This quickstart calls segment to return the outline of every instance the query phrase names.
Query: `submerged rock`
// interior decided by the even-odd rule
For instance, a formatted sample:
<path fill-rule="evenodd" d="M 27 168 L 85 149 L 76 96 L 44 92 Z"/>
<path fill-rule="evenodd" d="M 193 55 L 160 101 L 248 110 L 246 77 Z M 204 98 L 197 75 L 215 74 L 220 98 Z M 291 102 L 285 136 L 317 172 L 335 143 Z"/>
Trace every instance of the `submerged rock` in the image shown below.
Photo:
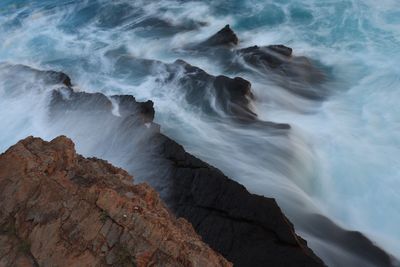
<path fill-rule="evenodd" d="M 161 201 L 157 193 L 146 184 L 133 185 L 133 178 L 124 170 L 117 168 L 102 160 L 93 158 L 88 159 L 76 154 L 73 143 L 70 139 L 61 136 L 48 143 L 38 138 L 28 137 L 13 146 L 0 156 L 0 266 L 147 266 L 151 265 L 162 266 L 233 266 L 229 262 L 206 246 L 186 220 L 175 218 Z"/>

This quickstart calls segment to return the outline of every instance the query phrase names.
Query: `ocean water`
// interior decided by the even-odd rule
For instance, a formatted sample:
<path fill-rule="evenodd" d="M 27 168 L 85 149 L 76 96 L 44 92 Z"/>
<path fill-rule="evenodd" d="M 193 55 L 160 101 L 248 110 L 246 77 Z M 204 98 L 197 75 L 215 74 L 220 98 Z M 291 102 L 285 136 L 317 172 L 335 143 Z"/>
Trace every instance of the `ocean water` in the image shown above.
<path fill-rule="evenodd" d="M 400 2 L 396 0 L 306 0 L 174 1 L 170 0 L 154 1 L 83 1 L 79 0 L 51 1 L 1 0 L 0 6 L 0 152 L 29 134 L 49 139 L 59 134 L 69 134 L 71 129 L 52 129 L 47 120 L 47 85 L 38 80 L 38 76 L 10 67 L 15 64 L 23 64 L 34 68 L 63 71 L 70 76 L 77 89 L 108 94 L 132 94 L 139 100 L 154 100 L 157 120 L 162 126 L 162 131 L 183 145 L 188 151 L 220 169 L 230 177 L 246 186 L 251 192 L 275 198 L 296 227 L 297 232 L 308 239 L 310 247 L 327 262 L 332 263 L 322 240 L 315 239 L 303 226 L 303 214 L 316 213 L 326 216 L 346 229 L 360 231 L 395 257 L 400 257 L 400 104 Z M 159 60 L 170 63 L 180 58 L 214 75 L 240 76 L 252 82 L 252 89 L 255 96 L 254 109 L 262 120 L 291 124 L 292 128 L 287 136 L 259 129 L 239 126 L 228 122 L 213 121 L 185 101 L 177 83 L 160 83 L 159 78 L 164 75 L 163 70 L 156 70 L 154 76 L 144 76 L 141 67 L 131 61 L 118 60 L 121 56 Z M 183 51 L 186 46 L 203 40 L 229 23 L 240 38 L 239 48 L 254 45 L 284 44 L 293 48 L 295 55 L 311 58 L 327 71 L 329 80 L 322 90 L 329 96 L 322 101 L 309 100 L 288 92 L 271 79 L 261 78 L 253 73 L 229 69 L 211 57 Z M 78 153 L 93 155 L 93 148 L 83 143 L 84 138 L 74 131 Z"/>

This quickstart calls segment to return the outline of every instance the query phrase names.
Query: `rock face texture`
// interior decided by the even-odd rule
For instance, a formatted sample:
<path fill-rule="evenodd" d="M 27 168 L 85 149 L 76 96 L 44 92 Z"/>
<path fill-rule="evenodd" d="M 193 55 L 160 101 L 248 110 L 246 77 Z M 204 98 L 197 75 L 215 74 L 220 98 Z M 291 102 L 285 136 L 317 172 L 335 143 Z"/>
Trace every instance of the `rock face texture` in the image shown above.
<path fill-rule="evenodd" d="M 233 265 L 203 243 L 190 224 L 185 219 L 177 219 L 171 215 L 154 190 L 145 184 L 133 185 L 131 176 L 123 170 L 115 167 L 102 160 L 92 158 L 88 159 L 76 154 L 72 141 L 65 137 L 59 137 L 48 143 L 38 138 L 28 137 L 12 147 L 0 156 L 0 266 L 231 266 Z"/>

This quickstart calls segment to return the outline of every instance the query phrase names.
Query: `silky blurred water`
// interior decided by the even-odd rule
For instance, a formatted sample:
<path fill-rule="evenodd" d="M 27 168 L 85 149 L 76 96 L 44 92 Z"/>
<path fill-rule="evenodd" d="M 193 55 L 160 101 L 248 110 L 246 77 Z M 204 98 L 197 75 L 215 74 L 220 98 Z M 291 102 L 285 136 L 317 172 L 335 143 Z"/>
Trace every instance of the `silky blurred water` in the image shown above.
<path fill-rule="evenodd" d="M 323 214 L 346 228 L 361 231 L 395 256 L 400 254 L 400 134 L 400 67 L 400 2 L 396 0 L 382 0 L 378 2 L 370 0 L 316 0 L 178 1 L 21 1 L 1 0 L 0 5 L 0 63 L 22 64 L 41 69 L 59 70 L 68 74 L 79 89 L 94 92 L 133 94 L 139 100 L 153 99 L 156 110 L 156 121 L 162 125 L 162 131 L 183 145 L 190 152 L 224 171 L 227 175 L 243 184 L 252 192 L 276 198 L 299 232 L 308 237 L 297 225 L 302 213 L 311 212 Z M 213 74 L 239 75 L 251 81 L 256 98 L 255 109 L 262 120 L 292 124 L 292 129 L 288 135 L 277 135 L 267 131 L 208 120 L 186 102 L 174 84 L 160 84 L 156 77 L 144 77 L 140 66 L 128 62 L 122 63 L 115 60 L 121 55 L 172 62 L 180 58 Z M 321 102 L 305 100 L 286 91 L 270 81 L 257 78 L 249 73 L 231 73 L 211 58 L 181 52 L 185 45 L 203 40 L 223 27 L 229 23 L 241 40 L 239 46 L 282 44 L 292 47 L 295 55 L 306 56 L 317 61 L 329 71 L 331 81 L 325 89 L 330 91 L 329 98 Z M 49 138 L 61 132 L 52 130 L 46 122 L 46 98 L 42 93 L 46 86 L 25 74 L 14 73 L 3 64 L 0 69 L 0 152 L 28 134 Z M 90 150 L 77 146 L 78 152 L 90 155 Z M 310 246 L 318 251 L 318 243 L 311 240 Z"/>

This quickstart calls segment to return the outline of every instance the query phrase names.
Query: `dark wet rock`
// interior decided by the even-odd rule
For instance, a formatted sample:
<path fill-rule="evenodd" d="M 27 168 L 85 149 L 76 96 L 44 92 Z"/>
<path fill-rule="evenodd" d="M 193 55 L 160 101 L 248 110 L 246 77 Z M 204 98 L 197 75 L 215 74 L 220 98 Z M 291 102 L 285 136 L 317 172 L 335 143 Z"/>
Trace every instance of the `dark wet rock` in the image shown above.
<path fill-rule="evenodd" d="M 234 50 L 227 46 L 219 45 L 208 45 L 209 40 L 224 40 L 223 36 L 235 36 L 235 40 L 237 40 L 237 36 L 229 27 L 225 27 L 206 41 L 198 44 L 189 46 L 187 49 L 191 54 L 194 49 L 198 55 L 211 58 L 223 67 L 229 72 L 234 74 L 246 72 L 273 82 L 292 93 L 305 98 L 313 100 L 323 100 L 329 96 L 329 92 L 324 88 L 324 84 L 327 80 L 327 75 L 324 69 L 316 62 L 306 57 L 293 55 L 293 49 L 282 44 L 278 44 L 263 46 L 253 46 Z M 237 41 L 231 43 L 236 45 Z"/>
<path fill-rule="evenodd" d="M 222 75 L 214 76 L 195 66 L 189 64 L 182 60 L 178 60 L 171 64 L 167 64 L 160 61 L 145 59 L 124 55 L 127 51 L 123 47 L 115 50 L 106 52 L 106 56 L 116 58 L 116 70 L 121 64 L 121 69 L 125 69 L 129 65 L 130 73 L 117 73 L 121 75 L 130 75 L 144 77 L 151 76 L 160 77 L 158 82 L 176 84 L 184 95 L 187 102 L 194 107 L 199 107 L 203 113 L 218 119 L 228 119 L 244 125 L 250 123 L 256 127 L 262 127 L 268 130 L 276 129 L 281 130 L 291 129 L 289 124 L 259 121 L 252 108 L 254 96 L 251 90 L 251 83 L 243 78 L 237 77 L 232 78 Z M 134 113 L 141 114 L 142 121 L 149 122 L 154 118 L 154 110 L 152 101 L 138 104 L 132 96 L 112 96 L 108 98 L 101 94 L 97 94 L 93 97 L 88 98 L 86 92 L 73 91 L 71 80 L 67 75 L 61 72 L 37 70 L 26 66 L 18 65 L 18 72 L 23 71 L 34 74 L 35 78 L 48 84 L 61 86 L 60 90 L 53 92 L 52 102 L 60 101 L 57 106 L 60 111 L 72 110 L 77 106 L 85 107 L 92 112 L 96 111 L 112 110 L 115 103 L 118 112 L 127 114 Z M 57 108 L 52 111 L 57 113 Z"/>
<path fill-rule="evenodd" d="M 214 76 L 209 74 L 203 70 L 182 60 L 178 60 L 171 64 L 165 65 L 169 75 L 165 82 L 177 81 L 189 104 L 200 107 L 203 112 L 218 118 L 230 119 L 234 122 L 243 123 L 247 123 L 262 125 L 267 129 L 290 129 L 290 125 L 270 122 L 263 123 L 257 119 L 257 115 L 252 109 L 252 103 L 255 98 L 251 90 L 251 83 L 240 77 L 231 78 L 223 75 Z"/>
<path fill-rule="evenodd" d="M 199 43 L 199 47 L 204 46 L 209 46 L 213 47 L 220 46 L 233 46 L 238 44 L 239 40 L 237 36 L 230 27 L 231 26 L 227 25 L 225 27 L 209 38 L 200 44 Z"/>
<path fill-rule="evenodd" d="M 238 117 L 243 117 L 251 119 L 254 119 L 258 116 L 249 108 L 251 103 L 250 102 L 254 97 L 251 91 L 251 83 L 243 78 L 237 77 L 232 79 L 226 76 L 221 75 L 216 77 L 213 83 L 214 88 L 216 88 L 216 97 L 217 101 L 223 105 L 223 109 L 227 112 L 234 114 L 242 114 Z"/>
<path fill-rule="evenodd" d="M 106 55 L 116 60 L 116 75 L 121 75 L 128 76 L 133 80 L 151 76 L 156 77 L 157 82 L 170 86 L 178 86 L 184 96 L 186 101 L 191 105 L 198 108 L 203 113 L 218 119 L 229 119 L 239 121 L 258 122 L 257 115 L 252 109 L 254 97 L 251 91 L 251 83 L 240 77 L 231 78 L 223 75 L 214 76 L 199 68 L 179 59 L 170 64 L 155 60 L 151 60 L 138 58 L 124 54 L 125 50 L 118 49 L 114 51 L 109 51 Z M 274 127 L 276 123 L 266 123 L 266 128 Z M 283 128 L 277 123 L 278 128 Z M 127 68 L 130 71 L 126 72 Z"/>
<path fill-rule="evenodd" d="M 150 100 L 149 100 L 145 102 L 137 102 L 135 98 L 133 96 L 129 95 L 115 95 L 110 97 L 111 99 L 116 101 L 118 105 L 118 110 L 119 114 L 123 117 L 128 116 L 132 114 L 140 114 L 138 115 L 142 117 L 143 122 L 147 123 L 148 122 L 152 122 L 154 118 L 155 113 L 154 108 L 154 103 Z"/>
<path fill-rule="evenodd" d="M 306 242 L 296 235 L 292 225 L 283 214 L 274 199 L 264 197 L 251 194 L 241 185 L 229 179 L 221 172 L 187 153 L 180 145 L 163 135 L 153 136 L 153 141 L 158 144 L 160 155 L 170 162 L 171 173 L 170 178 L 172 182 L 170 192 L 166 200 L 176 215 L 186 218 L 192 223 L 198 233 L 202 236 L 204 241 L 231 261 L 237 266 L 324 266 L 321 260 L 307 247 Z"/>
<path fill-rule="evenodd" d="M 265 72 L 272 69 L 277 73 L 284 75 L 288 80 L 293 79 L 302 79 L 303 82 L 311 84 L 314 83 L 320 83 L 324 81 L 324 76 L 321 70 L 317 69 L 310 60 L 305 57 L 292 56 L 292 49 L 282 45 L 272 45 L 263 47 L 254 46 L 243 49 L 237 51 L 240 56 L 249 64 Z"/>
<path fill-rule="evenodd" d="M 330 94 L 324 87 L 324 83 L 328 80 L 322 68 L 317 67 L 318 64 L 305 57 L 295 56 L 292 55 L 292 49 L 282 45 L 272 45 L 263 47 L 254 46 L 238 50 L 237 53 L 252 70 L 253 67 L 258 75 L 264 76 L 290 92 L 308 99 L 315 100 L 323 100 Z"/>
<path fill-rule="evenodd" d="M 201 69 L 182 60 L 177 60 L 173 63 L 167 64 L 160 61 L 143 59 L 127 56 L 122 56 L 117 59 L 117 69 L 120 64 L 131 67 L 134 77 L 138 73 L 142 76 L 156 76 L 158 82 L 166 84 L 178 85 L 187 102 L 191 105 L 197 107 L 206 114 L 219 117 L 227 117 L 233 119 L 244 119 L 255 120 L 257 116 L 251 109 L 251 102 L 254 98 L 251 89 L 251 83 L 239 77 L 231 78 L 224 76 L 214 76 Z"/>
<path fill-rule="evenodd" d="M 230 117 L 236 119 L 245 119 L 254 120 L 258 117 L 251 109 L 251 101 L 254 97 L 251 91 L 251 83 L 239 77 L 231 78 L 224 76 L 213 76 L 207 73 L 203 70 L 197 67 L 191 65 L 182 60 L 177 60 L 176 62 L 169 66 L 170 75 L 169 79 L 175 79 L 176 72 L 181 75 L 177 78 L 186 96 L 186 100 L 192 105 L 199 106 L 207 113 L 212 113 Z M 183 75 L 179 72 L 179 68 L 183 71 Z"/>

